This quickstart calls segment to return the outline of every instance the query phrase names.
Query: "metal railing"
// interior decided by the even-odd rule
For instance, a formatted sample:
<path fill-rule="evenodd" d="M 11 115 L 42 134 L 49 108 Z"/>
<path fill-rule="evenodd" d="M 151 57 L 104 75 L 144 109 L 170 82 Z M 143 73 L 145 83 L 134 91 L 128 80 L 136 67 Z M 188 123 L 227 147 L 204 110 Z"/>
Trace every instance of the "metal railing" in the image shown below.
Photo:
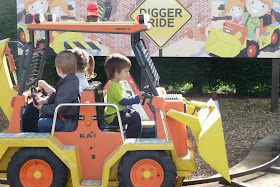
<path fill-rule="evenodd" d="M 54 114 L 52 128 L 51 132 L 52 138 L 54 135 L 56 122 L 58 111 L 59 108 L 65 106 L 111 106 L 115 108 L 117 112 L 116 113 L 118 117 L 119 126 L 123 143 L 124 143 L 124 133 L 123 129 L 122 122 L 119 109 L 117 105 L 110 103 L 89 103 L 85 102 L 87 103 L 67 103 L 59 104 L 56 108 Z"/>

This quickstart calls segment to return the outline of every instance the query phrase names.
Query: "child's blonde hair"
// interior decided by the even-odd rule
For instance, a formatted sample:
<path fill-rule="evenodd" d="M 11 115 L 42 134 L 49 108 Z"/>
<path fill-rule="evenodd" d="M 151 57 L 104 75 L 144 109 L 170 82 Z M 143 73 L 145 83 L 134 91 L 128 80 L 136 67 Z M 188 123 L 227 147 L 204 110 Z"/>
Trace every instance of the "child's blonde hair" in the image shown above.
<path fill-rule="evenodd" d="M 270 11 L 273 6 L 273 0 L 259 0 L 265 4 L 268 4 L 269 5 L 269 9 Z"/>
<path fill-rule="evenodd" d="M 75 54 L 70 51 L 62 51 L 57 55 L 55 59 L 55 63 L 56 67 L 60 69 L 63 74 L 68 74 L 75 73 L 77 66 L 77 59 Z"/>
<path fill-rule="evenodd" d="M 54 7 L 58 7 L 61 6 L 61 7 L 63 11 L 63 12 L 67 13 L 68 16 L 70 16 L 70 14 L 68 10 L 68 6 L 66 2 L 64 1 L 66 0 L 56 0 L 51 4 L 50 9 L 51 11 Z"/>
<path fill-rule="evenodd" d="M 111 80 L 113 78 L 116 71 L 119 73 L 124 69 L 126 68 L 130 68 L 131 66 L 131 62 L 126 56 L 119 54 L 115 53 L 117 54 L 112 54 L 107 57 L 104 64 L 105 71 L 109 80 Z"/>
<path fill-rule="evenodd" d="M 27 11 L 29 5 L 34 3 L 34 2 L 38 0 L 24 0 L 24 7 Z"/>
<path fill-rule="evenodd" d="M 223 16 L 227 15 L 225 14 L 229 12 L 233 5 L 234 6 L 241 7 L 244 12 L 244 7 L 243 3 L 239 0 L 228 0 L 225 4 L 225 11 L 223 11 L 222 16 Z"/>
<path fill-rule="evenodd" d="M 91 79 L 97 76 L 96 75 L 94 72 L 95 64 L 95 62 L 94 57 L 88 53 L 86 51 L 79 48 L 76 48 L 71 51 L 76 55 L 77 59 L 77 71 L 84 71 L 87 79 Z"/>

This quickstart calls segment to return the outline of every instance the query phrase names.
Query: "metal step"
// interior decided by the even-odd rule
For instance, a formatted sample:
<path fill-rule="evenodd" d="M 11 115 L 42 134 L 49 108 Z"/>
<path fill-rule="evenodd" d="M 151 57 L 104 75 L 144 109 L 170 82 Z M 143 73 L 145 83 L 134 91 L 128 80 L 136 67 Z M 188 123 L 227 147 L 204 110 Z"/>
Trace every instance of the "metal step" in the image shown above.
<path fill-rule="evenodd" d="M 81 184 L 82 185 L 86 186 L 95 185 L 101 185 L 102 180 L 101 179 L 99 180 L 86 179 L 88 180 L 83 180 Z"/>
<path fill-rule="evenodd" d="M 62 147 L 62 150 L 75 150 L 76 146 L 74 145 L 66 145 Z"/>

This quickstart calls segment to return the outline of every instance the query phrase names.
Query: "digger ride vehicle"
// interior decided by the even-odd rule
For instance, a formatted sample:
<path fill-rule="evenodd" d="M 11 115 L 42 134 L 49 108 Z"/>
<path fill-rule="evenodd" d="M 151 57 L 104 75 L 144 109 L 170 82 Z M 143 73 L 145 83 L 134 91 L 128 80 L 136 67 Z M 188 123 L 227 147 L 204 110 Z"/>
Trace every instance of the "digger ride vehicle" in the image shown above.
<path fill-rule="evenodd" d="M 230 20 L 228 20 L 224 23 L 223 30 L 219 30 L 214 28 L 211 28 L 208 38 L 205 45 L 204 49 L 214 55 L 221 57 L 234 57 L 238 56 L 243 57 L 256 58 L 259 54 L 261 50 L 268 46 L 272 47 L 276 47 L 279 43 L 280 25 L 278 21 L 277 22 L 275 16 L 273 9 L 270 14 L 269 12 L 260 18 L 260 36 L 258 42 L 253 41 L 256 33 L 248 34 L 248 26 L 244 24 L 240 24 Z"/>
<path fill-rule="evenodd" d="M 1 63 L 0 67 L 1 85 L 2 89 L 0 103 L 2 109 L 9 120 L 9 126 L 0 136 L 0 178 L 6 178 L 11 186 L 95 186 L 133 186 L 137 187 L 144 186 L 158 187 L 163 186 L 181 186 L 185 177 L 190 177 L 191 171 L 195 171 L 195 162 L 192 142 L 188 139 L 186 125 L 190 128 L 196 140 L 198 150 L 202 158 L 230 183 L 230 179 L 221 118 L 219 111 L 211 99 L 207 103 L 194 101 L 187 101 L 179 94 L 166 94 L 164 88 L 159 87 L 159 76 L 140 33 L 151 28 L 150 24 L 140 19 L 140 23 L 132 22 L 120 22 L 116 23 L 108 22 L 67 22 L 51 23 L 47 22 L 28 25 L 30 42 L 26 43 L 18 68 L 22 69 L 22 75 L 18 82 L 11 77 L 4 52 L 8 43 L 8 39 L 1 41 L 0 46 Z M 35 91 L 42 95 L 40 88 L 36 88 L 37 81 L 41 78 L 48 51 L 50 31 L 63 31 L 112 34 L 124 34 L 131 35 L 131 46 L 142 72 L 149 90 L 145 93 L 145 98 L 150 98 L 149 102 L 154 115 L 154 121 L 146 121 L 142 124 L 147 124 L 141 138 L 125 138 L 125 127 L 123 127 L 117 105 L 103 102 L 103 92 L 100 81 L 93 81 L 88 88 L 82 92 L 80 103 L 67 103 L 61 104 L 55 109 L 52 133 L 39 133 L 28 130 L 28 121 L 21 119 L 25 109 L 31 101 Z M 65 106 L 75 106 L 80 106 L 78 126 L 74 132 L 54 132 L 58 108 Z M 104 106 L 112 106 L 116 108 L 119 123 L 118 127 L 107 125 L 102 117 Z M 35 29 L 45 33 L 45 44 L 43 49 L 34 49 L 34 35 Z M 10 66 L 14 66 L 12 60 L 8 57 Z"/>

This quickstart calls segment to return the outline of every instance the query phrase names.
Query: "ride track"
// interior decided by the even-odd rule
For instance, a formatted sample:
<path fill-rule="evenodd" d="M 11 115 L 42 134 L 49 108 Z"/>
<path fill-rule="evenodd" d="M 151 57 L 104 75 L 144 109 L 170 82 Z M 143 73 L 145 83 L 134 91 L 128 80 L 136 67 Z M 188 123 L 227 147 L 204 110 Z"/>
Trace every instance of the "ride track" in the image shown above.
<path fill-rule="evenodd" d="M 215 182 L 219 182 L 228 186 L 232 186 L 245 187 L 252 186 L 247 184 L 246 183 L 234 180 L 231 180 L 231 183 L 229 183 L 220 175 L 216 175 L 218 176 L 212 176 L 207 178 L 195 179 L 183 182 L 183 186 L 195 185 L 199 184 L 203 184 Z M 231 179 L 241 177 L 255 173 L 269 169 L 272 165 L 278 161 L 280 157 L 280 152 L 279 154 L 269 161 L 256 167 L 243 171 L 230 174 L 230 177 Z"/>

